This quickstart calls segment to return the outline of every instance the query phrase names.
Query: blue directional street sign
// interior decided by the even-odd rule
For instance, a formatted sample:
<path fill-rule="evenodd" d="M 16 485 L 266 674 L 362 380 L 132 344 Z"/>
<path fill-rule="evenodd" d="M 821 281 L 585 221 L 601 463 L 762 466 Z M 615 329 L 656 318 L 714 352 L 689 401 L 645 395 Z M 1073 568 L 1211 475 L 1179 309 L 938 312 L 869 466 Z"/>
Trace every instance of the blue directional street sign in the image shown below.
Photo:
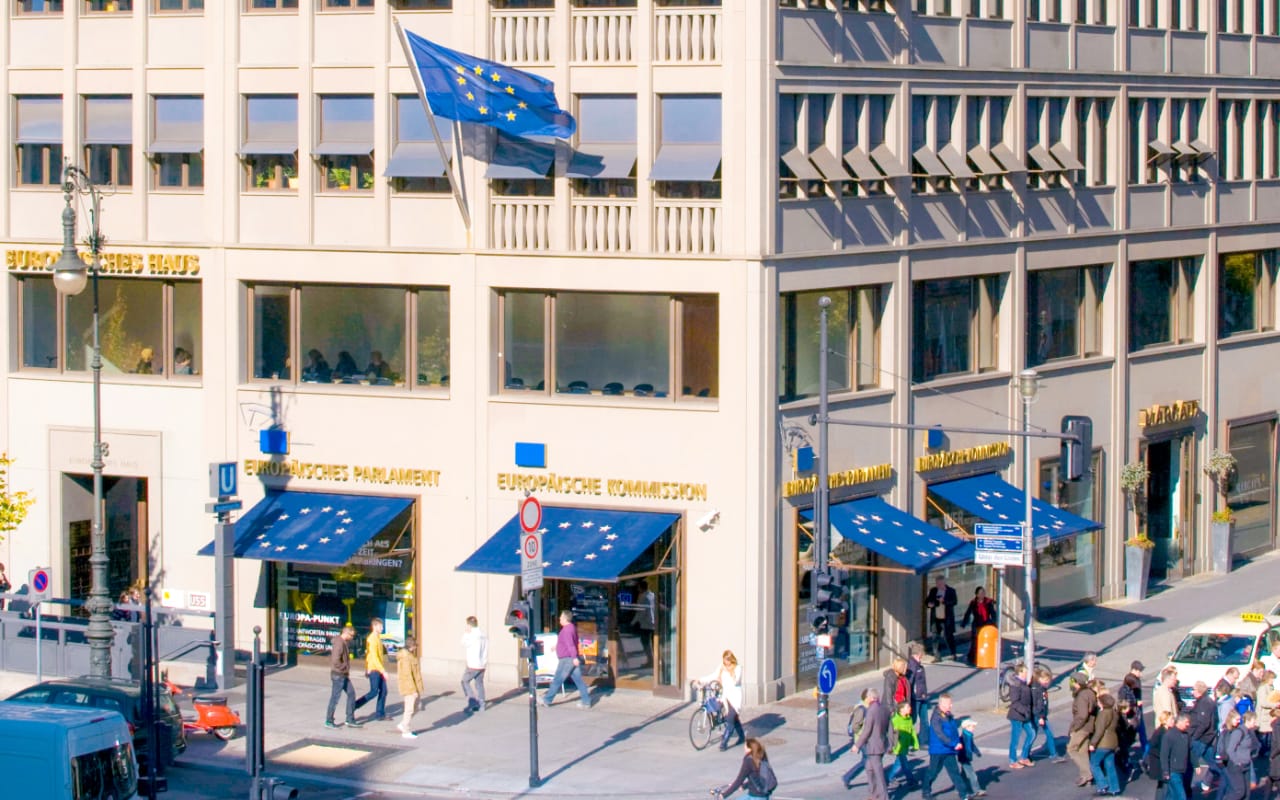
<path fill-rule="evenodd" d="M 829 694 L 834 690 L 837 678 L 837 666 L 833 659 L 827 658 L 821 664 L 818 673 L 818 687 L 820 692 L 824 694 Z"/>
<path fill-rule="evenodd" d="M 1019 524 L 991 523 L 979 523 L 974 525 L 975 563 L 996 566 L 1017 566 L 1023 564 L 1023 526 Z"/>

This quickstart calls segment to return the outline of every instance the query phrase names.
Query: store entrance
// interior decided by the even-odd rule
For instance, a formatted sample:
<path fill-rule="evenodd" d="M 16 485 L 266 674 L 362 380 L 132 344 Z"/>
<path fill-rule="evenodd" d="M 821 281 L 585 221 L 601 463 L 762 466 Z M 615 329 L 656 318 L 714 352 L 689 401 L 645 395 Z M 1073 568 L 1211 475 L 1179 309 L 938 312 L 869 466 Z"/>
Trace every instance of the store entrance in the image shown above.
<path fill-rule="evenodd" d="M 1152 580 L 1175 580 L 1191 573 L 1194 555 L 1192 548 L 1192 516 L 1194 505 L 1194 436 L 1184 435 L 1145 443 L 1143 456 L 1150 474 L 1144 515 L 1147 533 L 1154 543 L 1151 570 Z"/>
<path fill-rule="evenodd" d="M 140 589 L 147 571 L 146 559 L 149 551 L 148 522 L 148 482 L 146 478 L 121 476 L 104 476 L 102 514 L 108 560 L 107 587 L 112 602 L 125 601 L 130 589 Z M 63 473 L 62 478 L 62 516 L 65 521 L 64 537 L 68 569 L 68 597 L 78 600 L 87 600 L 92 584 L 90 558 L 92 554 L 93 476 Z M 77 606 L 72 613 L 82 616 L 88 616 L 83 606 Z"/>

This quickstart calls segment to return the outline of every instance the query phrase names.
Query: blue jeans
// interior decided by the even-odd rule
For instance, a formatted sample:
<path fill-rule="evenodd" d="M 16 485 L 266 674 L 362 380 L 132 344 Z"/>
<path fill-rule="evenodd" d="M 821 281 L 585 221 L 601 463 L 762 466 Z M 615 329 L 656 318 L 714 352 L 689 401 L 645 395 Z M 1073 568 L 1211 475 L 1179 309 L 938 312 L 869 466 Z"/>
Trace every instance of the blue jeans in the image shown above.
<path fill-rule="evenodd" d="M 333 722 L 335 712 L 339 697 L 345 693 L 346 697 L 346 721 L 354 720 L 354 711 L 355 699 L 354 690 L 347 676 L 331 675 L 331 692 L 326 713 L 326 722 Z"/>
<path fill-rule="evenodd" d="M 895 757 L 886 772 L 886 783 L 893 780 L 897 776 L 901 774 L 908 783 L 914 783 L 909 764 L 908 753 L 905 751 Z"/>
<path fill-rule="evenodd" d="M 1024 722 L 1010 720 L 1010 726 L 1009 763 L 1014 763 L 1022 759 L 1029 759 L 1030 753 L 1036 730 L 1034 723 L 1028 721 Z M 1020 755 L 1019 753 L 1019 742 L 1025 738 Z"/>
<path fill-rule="evenodd" d="M 1095 786 L 1098 791 L 1105 790 L 1117 795 L 1120 791 L 1118 775 L 1116 770 L 1114 749 L 1098 748 L 1091 752 L 1089 760 Z"/>
<path fill-rule="evenodd" d="M 356 701 L 355 707 L 359 708 L 371 700 L 376 699 L 375 717 L 380 719 L 385 717 L 385 707 L 388 690 L 384 673 L 377 671 L 370 671 L 368 675 L 370 686 L 369 692 Z"/>
<path fill-rule="evenodd" d="M 1189 781 L 1187 773 L 1176 772 L 1178 773 L 1171 773 L 1169 780 L 1166 784 L 1166 800 L 1188 800 L 1188 785 Z"/>
<path fill-rule="evenodd" d="M 1046 741 L 1046 749 L 1047 755 L 1051 758 L 1055 758 L 1059 757 L 1059 753 L 1056 742 L 1056 739 L 1047 716 L 1037 730 L 1043 731 Z"/>
<path fill-rule="evenodd" d="M 549 706 L 555 696 L 560 690 L 568 679 L 572 681 L 580 694 L 580 704 L 587 707 L 591 705 L 589 689 L 586 684 L 576 658 L 560 658 L 553 679 L 544 696 L 542 702 Z"/>
<path fill-rule="evenodd" d="M 858 751 L 859 758 L 842 776 L 843 783 L 848 786 L 852 783 L 858 771 L 865 767 L 866 759 L 866 755 L 862 751 Z"/>

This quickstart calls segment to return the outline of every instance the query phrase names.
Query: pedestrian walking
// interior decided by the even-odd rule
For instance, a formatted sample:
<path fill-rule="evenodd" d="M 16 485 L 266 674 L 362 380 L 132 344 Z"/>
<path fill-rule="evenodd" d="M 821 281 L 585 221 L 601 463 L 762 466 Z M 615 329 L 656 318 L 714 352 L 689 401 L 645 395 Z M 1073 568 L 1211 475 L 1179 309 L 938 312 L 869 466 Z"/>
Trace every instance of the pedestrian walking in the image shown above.
<path fill-rule="evenodd" d="M 1006 716 L 1010 723 L 1009 762 L 1009 769 L 1020 769 L 1031 766 L 1030 752 L 1035 733 L 1032 692 L 1028 680 L 1029 675 L 1027 665 L 1020 662 L 1014 666 L 1014 673 L 1009 682 L 1009 706 Z"/>
<path fill-rule="evenodd" d="M 357 700 L 355 706 L 357 710 L 371 700 L 375 700 L 375 712 L 370 719 L 377 721 L 385 719 L 385 704 L 388 691 L 386 677 L 386 666 L 387 654 L 382 638 L 383 625 L 381 619 L 373 618 L 370 622 L 370 632 L 366 638 L 365 662 L 366 672 L 370 686 L 368 693 Z"/>
<path fill-rule="evenodd" d="M 1098 711 L 1094 723 L 1094 729 L 1090 739 L 1090 766 L 1095 787 L 1095 795 L 1115 797 L 1121 796 L 1115 756 L 1118 745 L 1117 727 L 1118 717 L 1115 698 L 1109 694 L 1103 694 L 1098 699 Z"/>
<path fill-rule="evenodd" d="M 1136 762 L 1131 760 L 1131 751 L 1137 739 L 1138 734 L 1137 723 L 1135 719 L 1135 709 L 1129 700 L 1115 700 L 1116 716 L 1116 731 L 1118 743 L 1115 755 L 1115 760 L 1117 773 L 1128 783 L 1135 778 L 1137 773 Z"/>
<path fill-rule="evenodd" d="M 869 693 L 874 690 L 864 688 L 860 694 L 859 701 L 855 704 L 847 724 L 847 732 L 851 740 L 856 740 L 860 735 L 862 729 L 865 724 L 866 712 Z M 865 753 L 858 753 L 853 753 L 858 757 L 854 764 L 841 776 L 842 784 L 846 790 L 852 788 L 854 778 L 859 770 L 864 769 L 866 758 Z"/>
<path fill-rule="evenodd" d="M 972 798 L 984 797 L 987 793 L 982 787 L 973 760 L 982 756 L 982 754 L 976 743 L 975 736 L 977 722 L 970 718 L 961 722 L 961 741 L 963 746 L 957 757 L 961 770 L 972 792 Z"/>
<path fill-rule="evenodd" d="M 1148 747 L 1148 738 L 1145 726 L 1143 692 L 1142 682 L 1145 666 L 1141 661 L 1136 660 L 1131 663 L 1129 672 L 1125 675 L 1118 693 L 1118 700 L 1129 703 L 1130 711 L 1128 722 L 1136 733 L 1137 740 L 1144 754 Z"/>
<path fill-rule="evenodd" d="M 958 754 L 963 748 L 959 726 L 952 713 L 952 699 L 949 693 L 942 693 L 938 698 L 931 716 L 928 750 L 930 756 L 929 765 L 922 790 L 923 800 L 933 800 L 933 783 L 940 772 L 945 769 L 949 776 L 960 800 L 970 800 L 973 792 L 959 769 Z"/>
<path fill-rule="evenodd" d="M 1090 766 L 1089 746 L 1097 710 L 1097 693 L 1089 686 L 1090 681 L 1084 672 L 1076 672 L 1071 679 L 1073 695 L 1072 715 L 1066 752 L 1078 769 L 1077 786 L 1087 785 L 1092 779 L 1092 770 Z"/>
<path fill-rule="evenodd" d="M 579 651 L 579 641 L 576 628 L 571 611 L 565 610 L 559 614 L 560 629 L 557 636 L 556 653 L 558 660 L 556 671 L 550 684 L 541 701 L 544 707 L 550 707 L 554 698 L 568 680 L 572 680 L 579 693 L 579 706 L 584 709 L 591 708 L 590 692 L 581 670 L 582 661 Z"/>
<path fill-rule="evenodd" d="M 1263 675 L 1262 683 L 1259 687 L 1256 710 L 1259 718 L 1259 737 L 1265 750 L 1269 747 L 1271 739 L 1270 722 L 1277 708 L 1280 708 L 1280 692 L 1276 691 L 1275 682 L 1276 674 L 1268 668 Z"/>
<path fill-rule="evenodd" d="M 955 642 L 956 617 L 955 610 L 958 603 L 958 598 L 955 589 L 947 584 L 945 578 L 940 575 L 935 578 L 935 584 L 926 594 L 926 605 L 930 622 L 931 640 L 934 655 L 940 660 L 942 659 L 942 647 L 944 639 L 953 661 L 957 656 Z"/>
<path fill-rule="evenodd" d="M 397 726 L 403 738 L 410 739 L 418 738 L 411 728 L 412 717 L 416 711 L 417 704 L 424 690 L 419 661 L 416 654 L 416 639 L 410 635 L 405 638 L 404 645 L 397 654 L 397 670 L 398 688 L 402 696 L 403 708 L 402 720 Z"/>
<path fill-rule="evenodd" d="M 1164 733 L 1160 747 L 1160 761 L 1162 777 L 1165 784 L 1167 800 L 1187 800 L 1190 791 L 1192 762 L 1190 729 L 1191 719 L 1188 713 L 1178 715 L 1172 727 Z"/>
<path fill-rule="evenodd" d="M 923 644 L 917 642 L 911 644 L 908 651 L 907 674 L 911 697 L 911 718 L 917 725 L 917 730 L 921 732 L 927 730 L 928 706 L 928 689 L 926 671 L 923 662 L 925 651 Z"/>
<path fill-rule="evenodd" d="M 474 615 L 466 618 L 466 628 L 461 640 L 464 651 L 465 668 L 461 683 L 464 694 L 467 700 L 466 712 L 483 712 L 486 706 L 484 680 L 487 667 L 487 655 L 488 641 L 486 633 L 478 627 L 478 620 Z"/>
<path fill-rule="evenodd" d="M 1254 731 L 1257 725 L 1255 712 L 1248 712 L 1242 716 L 1233 710 L 1228 716 L 1228 724 L 1220 734 L 1226 737 L 1224 752 L 1225 756 L 1224 771 L 1225 788 L 1222 794 L 1223 800 L 1246 800 L 1250 791 L 1250 771 L 1259 747 Z"/>
<path fill-rule="evenodd" d="M 732 783 L 712 790 L 713 795 L 719 798 L 726 798 L 742 787 L 746 789 L 749 800 L 768 800 L 777 786 L 776 776 L 769 764 L 766 751 L 761 742 L 755 738 L 747 738 L 744 743 L 745 754 L 737 776 Z"/>
<path fill-rule="evenodd" d="M 1032 699 L 1032 713 L 1037 732 L 1043 732 L 1047 757 L 1051 759 L 1053 763 L 1061 763 L 1066 761 L 1066 757 L 1059 754 L 1056 738 L 1050 724 L 1049 715 L 1049 700 L 1048 693 L 1052 680 L 1052 675 L 1046 668 L 1040 667 L 1034 671 L 1031 685 Z"/>
<path fill-rule="evenodd" d="M 1262 660 L 1254 660 L 1251 665 L 1249 671 L 1238 680 L 1235 688 L 1252 699 L 1256 707 L 1259 689 L 1264 682 L 1264 676 L 1267 670 Z"/>
<path fill-rule="evenodd" d="M 891 752 L 894 758 L 885 776 L 886 784 L 891 783 L 896 778 L 900 776 L 908 787 L 912 789 L 917 788 L 917 782 L 912 775 L 910 765 L 909 754 L 919 749 L 920 744 L 911 715 L 912 707 L 911 703 L 901 703 L 892 719 Z"/>
<path fill-rule="evenodd" d="M 907 660 L 901 657 L 894 657 L 890 667 L 883 672 L 883 687 L 879 694 L 885 704 L 895 708 L 899 703 L 911 701 L 912 694 L 907 674 Z"/>
<path fill-rule="evenodd" d="M 1161 671 L 1159 682 L 1153 690 L 1152 707 L 1157 719 L 1162 712 L 1168 712 L 1174 719 L 1181 710 L 1181 702 L 1175 690 L 1177 683 L 1177 670 L 1172 667 L 1167 667 Z"/>
<path fill-rule="evenodd" d="M 976 665 L 977 650 L 980 632 L 984 627 L 996 625 L 997 611 L 995 601 L 987 597 L 985 588 L 980 586 L 975 589 L 975 596 L 969 603 L 961 623 L 970 627 L 970 642 L 967 657 L 969 665 Z"/>
<path fill-rule="evenodd" d="M 1272 712 L 1270 731 L 1269 764 L 1269 797 L 1273 799 L 1280 796 L 1280 708 Z"/>
<path fill-rule="evenodd" d="M 1203 787 L 1207 792 L 1209 775 L 1219 773 L 1214 746 L 1217 734 L 1217 708 L 1205 682 L 1199 680 L 1193 685 L 1192 694 L 1193 700 L 1189 712 L 1190 726 L 1189 730 L 1192 765 L 1205 767 L 1206 771 L 1201 781 Z"/>
<path fill-rule="evenodd" d="M 860 734 L 853 746 L 853 751 L 863 753 L 865 757 L 865 768 L 868 779 L 868 800 L 888 800 L 887 785 L 883 762 L 884 756 L 889 750 L 891 728 L 891 720 L 887 705 L 881 700 L 875 689 L 869 689 L 867 695 L 866 719 Z M 909 701 L 902 701 L 907 707 L 909 715 Z"/>
<path fill-rule="evenodd" d="M 1096 680 L 1096 671 L 1098 656 L 1095 652 L 1086 652 L 1083 657 L 1081 662 L 1076 669 L 1076 673 L 1084 673 L 1087 677 L 1089 681 Z"/>
<path fill-rule="evenodd" d="M 324 725 L 328 728 L 340 727 L 334 722 L 334 715 L 339 696 L 346 693 L 346 705 L 345 724 L 350 727 L 361 727 L 361 723 L 357 722 L 354 715 L 355 707 L 355 693 L 350 681 L 350 662 L 351 658 L 350 643 L 355 637 L 355 628 L 348 624 L 330 640 L 330 665 L 331 693 L 328 703 Z"/>
<path fill-rule="evenodd" d="M 1167 787 L 1160 761 L 1160 754 L 1163 738 L 1174 722 L 1174 715 L 1167 711 L 1160 711 L 1155 718 L 1155 725 L 1149 739 L 1147 751 L 1142 760 L 1143 770 L 1156 784 L 1155 800 L 1166 800 Z"/>

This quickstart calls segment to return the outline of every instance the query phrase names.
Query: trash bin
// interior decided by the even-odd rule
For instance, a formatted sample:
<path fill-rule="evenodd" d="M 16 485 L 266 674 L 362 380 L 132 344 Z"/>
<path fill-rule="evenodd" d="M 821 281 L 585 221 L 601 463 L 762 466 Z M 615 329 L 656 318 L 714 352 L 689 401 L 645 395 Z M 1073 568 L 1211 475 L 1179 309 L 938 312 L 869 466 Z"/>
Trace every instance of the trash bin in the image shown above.
<path fill-rule="evenodd" d="M 986 625 L 977 631 L 976 667 L 980 669 L 996 668 L 998 660 L 998 628 L 994 625 Z"/>

